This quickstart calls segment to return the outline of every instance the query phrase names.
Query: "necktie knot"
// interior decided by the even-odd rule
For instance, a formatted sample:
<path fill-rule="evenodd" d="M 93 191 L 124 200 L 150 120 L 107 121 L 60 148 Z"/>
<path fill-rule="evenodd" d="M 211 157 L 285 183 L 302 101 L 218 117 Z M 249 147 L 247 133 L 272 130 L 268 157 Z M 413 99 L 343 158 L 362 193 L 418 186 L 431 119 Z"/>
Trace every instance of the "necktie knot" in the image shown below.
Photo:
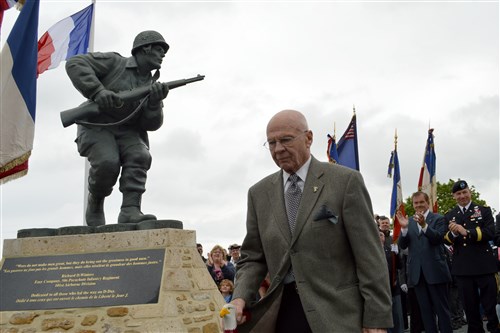
<path fill-rule="evenodd" d="M 467 210 L 464 206 L 462 210 L 463 214 L 466 214 Z"/>
<path fill-rule="evenodd" d="M 289 191 L 293 193 L 297 193 L 301 191 L 299 185 L 298 187 L 298 182 L 300 179 L 300 178 L 297 174 L 294 174 L 290 175 L 288 179 L 289 179 L 290 183 L 288 190 Z"/>
<path fill-rule="evenodd" d="M 291 184 L 296 184 L 300 178 L 299 177 L 297 174 L 293 174 L 291 175 L 290 175 L 288 179 L 290 180 Z"/>

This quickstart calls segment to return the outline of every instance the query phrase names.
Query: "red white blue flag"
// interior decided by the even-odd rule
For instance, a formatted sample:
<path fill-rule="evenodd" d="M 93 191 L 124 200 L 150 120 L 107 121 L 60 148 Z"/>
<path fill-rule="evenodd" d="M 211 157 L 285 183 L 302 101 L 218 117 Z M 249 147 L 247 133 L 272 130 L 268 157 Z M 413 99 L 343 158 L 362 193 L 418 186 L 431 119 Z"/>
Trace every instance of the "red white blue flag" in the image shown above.
<path fill-rule="evenodd" d="M 338 164 L 354 169 L 359 171 L 358 145 L 357 137 L 356 114 L 354 114 L 349 125 L 347 129 L 343 135 L 340 139 L 337 145 L 338 160 Z"/>
<path fill-rule="evenodd" d="M 418 190 L 427 193 L 429 197 L 430 201 L 430 205 L 433 212 L 437 213 L 438 209 L 437 198 L 437 191 L 436 168 L 436 158 L 434 146 L 434 142 L 433 129 L 429 129 L 427 141 L 424 154 L 423 163 L 420 173 L 418 184 Z"/>
<path fill-rule="evenodd" d="M 36 79 L 37 57 L 37 44 L 39 9 L 39 0 L 27 0 L 22 9 L 9 35 L 0 55 L 1 60 L 0 89 L 0 183 L 20 177 L 26 174 L 28 170 L 28 161 L 33 145 L 36 105 Z"/>
<path fill-rule="evenodd" d="M 38 62 L 37 73 L 40 74 L 46 70 L 55 68 L 59 65 L 61 61 L 66 60 L 75 55 L 87 53 L 89 49 L 90 34 L 93 16 L 94 4 L 92 4 L 82 10 L 60 21 L 51 27 L 42 36 L 38 42 Z"/>
<path fill-rule="evenodd" d="M 402 186 L 401 182 L 399 162 L 398 158 L 397 149 L 391 152 L 391 156 L 388 169 L 388 177 L 393 177 L 393 187 L 391 196 L 390 213 L 391 217 L 393 221 L 393 242 L 396 243 L 398 238 L 400 234 L 401 228 L 399 220 L 396 215 L 397 211 L 400 211 L 404 216 L 405 213 L 402 190 Z M 394 171 L 394 174 L 391 172 Z"/>

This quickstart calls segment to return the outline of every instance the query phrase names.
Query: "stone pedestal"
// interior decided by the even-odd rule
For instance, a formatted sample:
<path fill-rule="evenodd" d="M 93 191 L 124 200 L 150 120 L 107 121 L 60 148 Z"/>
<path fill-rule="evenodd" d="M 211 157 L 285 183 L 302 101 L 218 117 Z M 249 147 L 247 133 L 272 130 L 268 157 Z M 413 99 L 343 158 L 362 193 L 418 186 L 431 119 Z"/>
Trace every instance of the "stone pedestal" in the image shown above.
<path fill-rule="evenodd" d="M 79 256 L 88 254 L 94 257 L 99 253 L 118 253 L 124 251 L 131 251 L 163 249 L 165 254 L 160 275 L 161 280 L 157 302 L 146 304 L 123 304 L 107 306 L 60 308 L 51 308 L 45 304 L 38 309 L 7 311 L 0 311 L 0 333 L 66 332 L 83 333 L 161 333 L 168 332 L 205 333 L 220 332 L 219 311 L 225 303 L 200 256 L 196 248 L 195 231 L 168 229 L 153 229 L 107 233 L 72 235 L 62 236 L 21 238 L 4 241 L 2 264 L 2 274 L 5 274 L 4 262 L 32 258 L 39 261 L 45 257 L 67 255 Z M 0 289 L 0 295 L 7 290 Z M 22 276 L 30 277 L 28 272 Z M 140 282 L 135 288 L 141 288 Z M 29 284 L 28 288 L 37 288 Z M 48 281 L 44 284 L 56 283 Z M 2 284 L 0 288 L 7 287 Z"/>

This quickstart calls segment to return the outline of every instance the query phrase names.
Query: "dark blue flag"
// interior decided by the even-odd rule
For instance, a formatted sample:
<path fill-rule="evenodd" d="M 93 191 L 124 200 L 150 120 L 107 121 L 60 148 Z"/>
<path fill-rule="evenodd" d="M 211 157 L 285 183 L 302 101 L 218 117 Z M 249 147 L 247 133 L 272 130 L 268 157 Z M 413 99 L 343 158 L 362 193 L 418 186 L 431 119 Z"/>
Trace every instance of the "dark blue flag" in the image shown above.
<path fill-rule="evenodd" d="M 357 137 L 356 114 L 354 114 L 349 125 L 347 129 L 343 135 L 340 139 L 337 145 L 338 160 L 338 164 L 354 169 L 359 171 L 358 145 Z"/>

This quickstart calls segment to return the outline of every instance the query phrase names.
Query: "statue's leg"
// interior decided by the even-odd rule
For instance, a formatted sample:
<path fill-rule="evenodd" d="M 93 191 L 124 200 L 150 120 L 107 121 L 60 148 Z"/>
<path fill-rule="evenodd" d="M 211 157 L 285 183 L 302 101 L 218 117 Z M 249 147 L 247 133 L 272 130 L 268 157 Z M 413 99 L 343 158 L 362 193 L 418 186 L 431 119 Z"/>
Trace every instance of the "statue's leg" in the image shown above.
<path fill-rule="evenodd" d="M 111 194 L 112 189 L 116 182 L 120 171 L 120 162 L 117 143 L 112 133 L 106 130 L 86 129 L 81 130 L 81 134 L 77 139 L 78 148 L 81 156 L 87 157 L 90 164 L 88 183 L 89 194 L 86 212 L 86 219 L 87 225 L 94 226 L 105 225 L 105 217 L 103 207 L 105 197 Z"/>
<path fill-rule="evenodd" d="M 130 137 L 128 137 L 127 146 L 121 151 L 122 169 L 120 180 L 120 190 L 123 194 L 123 199 L 120 213 L 118 219 L 118 223 L 136 223 L 147 220 L 156 220 L 155 216 L 151 214 L 143 214 L 141 210 L 141 205 L 142 195 L 145 191 L 145 185 L 147 177 L 147 172 L 150 168 L 152 159 L 147 146 L 141 141 L 130 144 Z"/>
<path fill-rule="evenodd" d="M 89 226 L 96 226 L 105 225 L 105 218 L 103 204 L 104 206 L 104 197 L 97 197 L 93 195 L 89 191 L 88 195 L 87 206 L 85 216 L 86 224 Z"/>

